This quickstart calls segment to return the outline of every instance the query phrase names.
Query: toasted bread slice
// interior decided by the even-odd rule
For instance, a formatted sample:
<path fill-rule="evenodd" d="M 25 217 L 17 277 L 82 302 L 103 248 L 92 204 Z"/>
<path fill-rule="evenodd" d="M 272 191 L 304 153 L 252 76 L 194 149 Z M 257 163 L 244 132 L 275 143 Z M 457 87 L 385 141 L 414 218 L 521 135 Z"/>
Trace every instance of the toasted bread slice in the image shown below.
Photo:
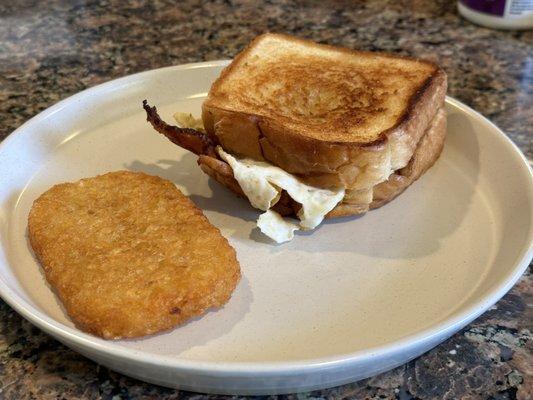
<path fill-rule="evenodd" d="M 389 202 L 400 194 L 434 164 L 440 155 L 443 147 L 446 134 L 446 114 L 442 108 L 436 114 L 418 144 L 407 166 L 390 175 L 388 179 L 372 188 L 370 200 L 357 202 L 346 198 L 333 209 L 327 216 L 328 218 L 362 214 L 371 209 L 377 208 Z M 234 178 L 231 167 L 223 161 L 202 154 L 197 161 L 204 172 L 243 198 L 243 193 L 238 183 Z M 284 191 L 281 200 L 273 207 L 276 211 L 285 216 L 296 214 L 299 207 Z"/>
<path fill-rule="evenodd" d="M 212 86 L 208 96 L 202 107 L 202 117 L 207 133 L 216 137 L 225 150 L 238 156 L 267 161 L 297 175 L 308 184 L 324 187 L 342 187 L 355 190 L 368 189 L 387 179 L 391 172 L 406 167 L 418 143 L 436 112 L 443 105 L 446 89 L 446 75 L 438 66 L 430 62 L 397 56 L 342 49 L 278 34 L 265 34 L 257 38 L 234 59 Z"/>

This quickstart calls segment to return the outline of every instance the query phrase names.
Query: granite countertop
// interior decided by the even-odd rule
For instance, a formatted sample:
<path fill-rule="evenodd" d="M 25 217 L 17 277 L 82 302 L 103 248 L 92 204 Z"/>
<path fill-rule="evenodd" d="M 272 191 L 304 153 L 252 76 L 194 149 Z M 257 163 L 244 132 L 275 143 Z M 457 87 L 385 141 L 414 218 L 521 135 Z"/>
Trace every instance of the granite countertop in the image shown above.
<path fill-rule="evenodd" d="M 529 158 L 533 159 L 533 32 L 501 32 L 478 27 L 457 16 L 454 1 L 387 0 L 359 1 L 203 1 L 186 0 L 178 3 L 161 1 L 25 1 L 0 3 L 0 138 L 4 138 L 23 122 L 58 101 L 83 89 L 111 79 L 144 70 L 189 62 L 230 58 L 256 35 L 268 31 L 285 32 L 331 44 L 370 50 L 380 50 L 413 55 L 438 61 L 449 75 L 449 93 L 488 117 L 505 131 Z M 421 357 L 389 372 L 357 383 L 322 391 L 285 397 L 380 399 L 527 399 L 533 396 L 533 283 L 529 270 L 506 296 L 488 312 L 450 339 Z M 25 321 L 4 303 L 0 301 L 0 398 L 5 399 L 172 399 L 204 396 L 154 386 L 120 375 L 94 363 L 68 349 Z"/>

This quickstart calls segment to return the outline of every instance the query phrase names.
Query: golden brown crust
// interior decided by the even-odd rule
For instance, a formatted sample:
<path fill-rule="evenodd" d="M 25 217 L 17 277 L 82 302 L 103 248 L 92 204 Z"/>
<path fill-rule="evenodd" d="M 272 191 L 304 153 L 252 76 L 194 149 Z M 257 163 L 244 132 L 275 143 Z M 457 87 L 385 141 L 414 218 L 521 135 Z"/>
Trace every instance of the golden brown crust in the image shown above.
<path fill-rule="evenodd" d="M 341 203 L 327 215 L 327 218 L 340 217 L 363 214 L 370 209 L 376 209 L 390 202 L 404 191 L 434 164 L 439 157 L 443 148 L 446 135 L 446 115 L 444 110 L 440 110 L 435 117 L 430 126 L 419 142 L 413 156 L 407 166 L 394 173 L 385 181 L 377 185 L 373 189 L 373 201 L 365 208 L 365 204 L 351 204 Z"/>
<path fill-rule="evenodd" d="M 373 200 L 370 206 L 371 209 L 378 208 L 392 200 L 400 194 L 432 166 L 439 157 L 443 149 L 446 133 L 446 116 L 444 110 L 440 110 L 432 122 L 431 126 L 426 133 L 421 139 L 408 165 L 390 176 L 388 180 L 377 185 L 374 189 Z"/>
<path fill-rule="evenodd" d="M 371 187 L 392 169 L 398 169 L 406 165 L 423 133 L 437 110 L 444 102 L 446 90 L 446 73 L 435 64 L 410 58 L 341 49 L 283 35 L 268 34 L 256 38 L 223 72 L 212 86 L 208 97 L 202 106 L 202 115 L 207 132 L 218 137 L 223 149 L 239 156 L 268 161 L 299 177 L 308 184 L 324 187 L 344 187 L 352 190 Z M 325 63 L 324 67 L 315 65 L 321 62 L 320 57 L 313 58 L 307 66 L 304 62 L 292 64 L 276 58 L 264 72 L 271 80 L 276 81 L 272 68 L 280 68 L 278 75 L 285 69 L 295 68 L 299 71 L 285 71 L 292 79 L 286 78 L 278 91 L 268 92 L 261 98 L 261 90 L 268 81 L 262 82 L 262 72 L 253 74 L 254 81 L 246 85 L 246 92 L 239 87 L 222 89 L 223 85 L 254 57 L 250 55 L 261 42 L 272 37 L 281 38 L 286 42 L 304 44 L 303 52 L 326 48 L 346 57 L 340 61 L 342 72 L 335 72 L 335 65 Z M 379 72 L 363 74 L 364 68 L 351 79 L 364 80 L 356 84 L 353 93 L 346 93 L 343 85 L 349 78 L 351 60 L 363 54 L 370 58 L 383 57 L 392 60 L 400 60 L 424 67 L 417 73 L 410 74 L 408 66 L 397 67 L 398 81 L 386 86 L 387 75 Z M 400 98 L 407 103 L 377 136 L 359 135 L 357 125 L 361 117 L 365 127 L 374 125 L 379 120 L 382 110 L 390 109 L 389 98 L 411 79 L 419 81 L 411 91 Z M 332 76 L 325 77 L 320 87 L 332 92 L 329 98 L 320 91 L 314 94 L 320 104 L 309 102 L 310 94 L 298 94 L 308 90 L 306 80 L 318 79 L 319 72 L 327 69 Z M 315 71 L 303 77 L 301 85 L 294 83 L 301 68 Z M 375 170 L 366 175 L 364 170 L 366 165 L 373 165 Z M 352 131 L 340 141 L 337 132 Z M 369 102 L 357 103 L 360 96 L 367 96 Z M 343 99 L 337 108 L 330 109 L 339 98 Z M 287 97 L 284 103 L 275 105 L 280 97 Z M 255 104 L 251 106 L 246 102 L 252 100 Z"/>
<path fill-rule="evenodd" d="M 340 217 L 363 214 L 370 209 L 378 208 L 392 200 L 400 194 L 434 164 L 442 150 L 446 134 L 446 115 L 443 109 L 440 109 L 421 138 L 407 166 L 392 174 L 388 180 L 377 185 L 373 189 L 373 201 L 369 204 L 365 202 L 357 203 L 346 199 L 335 207 L 327 216 L 327 218 Z M 238 183 L 233 176 L 232 170 L 225 162 L 205 156 L 200 156 L 198 162 L 204 172 L 240 196 L 244 196 Z M 282 200 L 273 208 L 282 215 L 295 215 L 300 206 L 287 196 L 282 196 Z M 365 193 L 362 193 L 360 198 L 366 198 Z"/>
<path fill-rule="evenodd" d="M 108 339 L 143 336 L 171 328 L 203 313 L 211 307 L 219 307 L 227 302 L 240 277 L 240 269 L 234 250 L 216 227 L 212 226 L 200 210 L 169 181 L 141 173 L 118 171 L 72 183 L 56 185 L 40 196 L 33 204 L 28 221 L 30 243 L 43 267 L 47 280 L 55 290 L 70 316 L 81 329 Z"/>

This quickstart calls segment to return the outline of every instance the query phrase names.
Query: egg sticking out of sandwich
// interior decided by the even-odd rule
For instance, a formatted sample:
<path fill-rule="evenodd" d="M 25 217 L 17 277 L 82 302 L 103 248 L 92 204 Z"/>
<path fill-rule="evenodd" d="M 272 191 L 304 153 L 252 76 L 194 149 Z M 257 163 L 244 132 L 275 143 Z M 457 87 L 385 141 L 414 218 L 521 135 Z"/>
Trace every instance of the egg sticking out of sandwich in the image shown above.
<path fill-rule="evenodd" d="M 147 118 L 154 128 L 176 144 L 199 155 L 198 163 L 204 172 L 239 195 L 247 198 L 254 207 L 264 211 L 257 221 L 261 231 L 277 242 L 291 240 L 296 229 L 314 229 L 324 218 L 362 214 L 395 198 L 430 167 L 440 155 L 446 132 L 444 105 L 446 89 L 446 74 L 436 65 L 430 62 L 386 54 L 355 51 L 323 45 L 280 34 L 265 34 L 255 39 L 233 61 L 213 84 L 203 105 L 201 120 L 180 112 L 175 115 L 178 126 L 169 125 L 162 121 L 155 108 L 143 103 Z M 297 220 L 284 219 L 289 215 Z"/>

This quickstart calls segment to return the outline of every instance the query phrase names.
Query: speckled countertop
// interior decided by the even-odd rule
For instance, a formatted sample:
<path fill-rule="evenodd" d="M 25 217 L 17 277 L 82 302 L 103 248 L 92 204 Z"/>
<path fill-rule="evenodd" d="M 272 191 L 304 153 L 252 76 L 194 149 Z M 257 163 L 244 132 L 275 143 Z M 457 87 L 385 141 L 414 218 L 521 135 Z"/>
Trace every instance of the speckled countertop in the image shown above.
<path fill-rule="evenodd" d="M 529 158 L 533 157 L 533 32 L 500 32 L 478 27 L 463 20 L 457 15 L 453 1 L 382 0 L 372 1 L 184 1 L 175 3 L 170 1 L 24 1 L 0 3 L 0 138 L 4 138 L 23 122 L 59 100 L 93 85 L 131 73 L 169 65 L 231 57 L 257 34 L 267 31 L 287 32 L 318 41 L 355 48 L 396 52 L 437 60 L 449 75 L 449 93 L 482 113 L 503 128 Z M 323 391 L 284 397 L 296 398 L 413 399 L 531 399 L 533 395 L 533 282 L 529 271 L 497 305 L 462 331 L 425 355 L 395 370 L 361 382 Z M 169 399 L 207 396 L 162 388 L 130 379 L 96 364 L 73 352 L 33 327 L 1 301 L 0 306 L 0 399 Z"/>

